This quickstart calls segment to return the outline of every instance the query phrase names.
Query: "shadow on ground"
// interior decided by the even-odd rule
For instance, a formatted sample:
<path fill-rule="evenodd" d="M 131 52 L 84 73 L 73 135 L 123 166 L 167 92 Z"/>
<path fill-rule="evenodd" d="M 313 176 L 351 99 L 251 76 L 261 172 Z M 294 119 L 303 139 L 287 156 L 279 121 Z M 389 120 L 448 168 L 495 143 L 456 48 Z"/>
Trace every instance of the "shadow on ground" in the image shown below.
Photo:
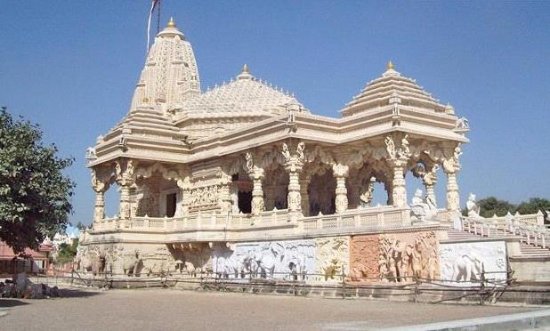
<path fill-rule="evenodd" d="M 4 298 L 0 298 L 0 308 L 6 308 L 24 305 L 28 305 L 30 303 L 19 299 Z"/>

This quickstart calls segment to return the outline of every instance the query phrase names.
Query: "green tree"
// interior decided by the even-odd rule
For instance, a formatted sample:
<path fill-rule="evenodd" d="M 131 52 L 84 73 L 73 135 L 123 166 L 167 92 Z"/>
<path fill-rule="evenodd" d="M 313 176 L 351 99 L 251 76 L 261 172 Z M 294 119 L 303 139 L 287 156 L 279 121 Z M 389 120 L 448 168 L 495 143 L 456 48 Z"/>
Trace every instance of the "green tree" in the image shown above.
<path fill-rule="evenodd" d="M 17 252 L 23 251 L 26 247 L 37 248 L 47 235 L 52 236 L 57 232 L 64 232 L 68 219 L 68 214 L 72 212 L 72 206 L 70 201 L 75 185 L 70 179 L 63 174 L 63 170 L 72 164 L 73 159 L 65 158 L 60 158 L 56 155 L 58 151 L 55 145 L 45 146 L 42 141 L 42 132 L 38 126 L 22 119 L 14 120 L 3 106 L 0 112 L 0 239 L 4 241 Z"/>
<path fill-rule="evenodd" d="M 73 239 L 71 246 L 65 243 L 61 243 L 59 246 L 56 259 L 56 263 L 59 264 L 64 264 L 73 261 L 73 260 L 77 253 L 78 243 L 79 245 L 79 240 L 77 239 Z"/>
<path fill-rule="evenodd" d="M 531 198 L 526 202 L 522 202 L 517 206 L 516 211 L 522 214 L 533 214 L 538 212 L 539 210 L 543 212 L 546 220 L 550 209 L 550 200 L 542 198 L 534 197 L 536 198 Z"/>
<path fill-rule="evenodd" d="M 79 221 L 75 226 L 78 230 L 83 231 L 87 229 L 87 226 L 83 224 L 83 223 Z"/>
<path fill-rule="evenodd" d="M 516 210 L 516 206 L 509 202 L 504 200 L 500 200 L 494 197 L 488 197 L 478 201 L 477 203 L 480 208 L 480 215 L 487 218 L 491 217 L 495 214 L 498 216 L 505 216 L 508 212 L 512 213 Z"/>

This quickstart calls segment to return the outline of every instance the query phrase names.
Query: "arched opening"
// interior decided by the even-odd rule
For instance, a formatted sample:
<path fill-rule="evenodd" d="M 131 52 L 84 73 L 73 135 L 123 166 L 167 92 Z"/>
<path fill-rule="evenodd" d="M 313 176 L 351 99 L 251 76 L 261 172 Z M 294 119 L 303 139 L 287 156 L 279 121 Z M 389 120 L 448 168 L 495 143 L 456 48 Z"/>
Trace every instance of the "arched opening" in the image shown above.
<path fill-rule="evenodd" d="M 182 192 L 175 180 L 166 179 L 160 171 L 153 171 L 146 176 L 137 176 L 136 182 L 131 191 L 131 215 L 134 217 L 141 217 L 145 216 L 154 217 L 177 217 L 182 216 Z"/>
<path fill-rule="evenodd" d="M 281 165 L 275 163 L 270 168 L 265 169 L 265 176 L 262 184 L 263 186 L 265 208 L 266 212 L 275 209 L 279 210 L 288 208 L 288 195 L 289 175 Z"/>
<path fill-rule="evenodd" d="M 253 183 L 251 179 L 248 174 L 243 171 L 239 171 L 239 173 L 232 174 L 231 193 L 233 210 L 233 213 L 239 213 L 250 214 L 252 209 L 252 195 Z"/>
<path fill-rule="evenodd" d="M 312 174 L 308 189 L 309 203 L 309 215 L 315 216 L 320 213 L 325 214 L 335 214 L 335 198 L 336 180 L 333 175 L 332 169 L 327 166 L 322 166 L 313 174 Z"/>

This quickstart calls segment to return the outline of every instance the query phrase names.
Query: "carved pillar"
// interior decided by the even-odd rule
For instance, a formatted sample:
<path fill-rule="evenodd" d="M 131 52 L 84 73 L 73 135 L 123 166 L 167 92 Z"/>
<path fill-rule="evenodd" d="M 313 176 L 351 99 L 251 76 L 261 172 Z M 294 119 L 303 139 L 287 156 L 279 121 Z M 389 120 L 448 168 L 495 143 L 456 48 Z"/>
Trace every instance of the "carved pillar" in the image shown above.
<path fill-rule="evenodd" d="M 180 188 L 182 196 L 181 199 L 181 207 L 182 216 L 186 216 L 189 214 L 190 196 L 191 188 L 190 177 L 188 176 L 181 176 L 180 174 L 180 179 L 177 180 L 177 186 Z"/>
<path fill-rule="evenodd" d="M 119 215 L 120 219 L 127 220 L 130 218 L 131 210 L 130 212 L 131 204 L 131 186 L 135 183 L 134 170 L 134 165 L 133 160 L 128 160 L 125 165 L 124 170 L 122 170 L 123 166 L 121 161 L 116 161 L 116 179 L 117 183 L 120 187 L 120 196 Z"/>
<path fill-rule="evenodd" d="M 287 198 L 288 210 L 291 212 L 298 212 L 302 211 L 301 187 L 299 179 L 299 175 L 302 169 L 301 165 L 295 164 L 287 164 L 286 169 L 289 173 L 288 197 Z"/>
<path fill-rule="evenodd" d="M 289 212 L 293 213 L 292 218 L 295 218 L 297 213 L 302 213 L 302 206 L 301 187 L 299 177 L 303 167 L 303 163 L 305 159 L 304 151 L 305 149 L 305 144 L 301 142 L 297 144 L 295 152 L 291 153 L 289 146 L 285 143 L 283 143 L 282 150 L 282 154 L 285 160 L 285 169 L 289 175 L 288 195 L 287 199 Z"/>
<path fill-rule="evenodd" d="M 105 203 L 104 194 L 110 185 L 104 181 L 105 180 L 100 179 L 98 175 L 97 170 L 93 169 L 92 172 L 92 187 L 96 194 L 94 209 L 94 222 L 103 220 L 105 216 Z"/>
<path fill-rule="evenodd" d="M 426 191 L 426 197 L 433 202 L 434 206 L 437 206 L 435 191 L 435 186 L 437 182 L 437 170 L 440 168 L 437 164 L 433 166 L 431 170 L 425 173 L 422 178 Z"/>
<path fill-rule="evenodd" d="M 232 176 L 222 173 L 220 180 L 220 184 L 219 195 L 221 211 L 225 213 L 232 211 L 233 200 L 231 195 L 232 183 Z"/>
<path fill-rule="evenodd" d="M 348 203 L 346 183 L 346 179 L 349 174 L 349 166 L 341 164 L 334 164 L 333 167 L 333 174 L 336 179 L 335 200 L 336 213 L 342 213 L 348 209 Z"/>
<path fill-rule="evenodd" d="M 252 215 L 258 215 L 265 210 L 264 198 L 263 193 L 262 184 L 262 180 L 264 177 L 264 170 L 261 168 L 255 167 L 250 176 L 253 180 L 252 201 L 252 209 L 251 211 Z"/>
<path fill-rule="evenodd" d="M 394 162 L 393 167 L 392 193 L 393 206 L 402 207 L 407 205 L 407 201 L 406 184 L 404 176 L 404 169 L 405 165 L 401 162 Z"/>
<path fill-rule="evenodd" d="M 304 216 L 309 216 L 309 212 L 310 206 L 308 190 L 309 184 L 311 180 L 311 176 L 307 174 L 299 181 L 300 188 L 301 206 L 301 210 Z"/>
<path fill-rule="evenodd" d="M 96 191 L 96 196 L 94 208 L 94 221 L 100 221 L 104 219 L 105 213 L 105 208 L 104 191 Z"/>
<path fill-rule="evenodd" d="M 452 156 L 446 158 L 443 162 L 443 168 L 447 176 L 447 191 L 446 195 L 447 201 L 447 210 L 452 211 L 460 212 L 460 208 L 459 189 L 457 181 L 457 174 L 460 169 L 460 165 L 459 158 L 462 153 L 460 146 L 456 146 Z"/>
<path fill-rule="evenodd" d="M 393 175 L 391 188 L 392 194 L 392 204 L 397 207 L 402 207 L 407 205 L 406 183 L 404 176 L 405 167 L 411 155 L 409 147 L 408 135 L 404 135 L 401 141 L 400 146 L 396 147 L 394 140 L 390 135 L 385 138 L 386 150 L 388 154 L 388 161 L 392 168 Z"/>

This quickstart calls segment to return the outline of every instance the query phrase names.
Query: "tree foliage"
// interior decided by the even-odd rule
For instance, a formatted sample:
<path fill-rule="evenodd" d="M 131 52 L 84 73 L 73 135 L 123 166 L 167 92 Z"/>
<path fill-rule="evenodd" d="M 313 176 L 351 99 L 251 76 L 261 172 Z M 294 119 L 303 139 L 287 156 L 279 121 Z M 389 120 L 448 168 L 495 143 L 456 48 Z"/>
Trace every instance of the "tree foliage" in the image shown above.
<path fill-rule="evenodd" d="M 488 218 L 496 214 L 498 216 L 504 216 L 509 212 L 512 214 L 518 212 L 523 215 L 528 214 L 535 214 L 540 210 L 546 218 L 550 209 L 550 200 L 536 197 L 520 203 L 516 205 L 505 200 L 500 200 L 495 197 L 489 197 L 478 200 L 477 204 L 480 208 L 480 216 Z M 467 217 L 467 209 L 463 209 L 462 214 Z"/>
<path fill-rule="evenodd" d="M 505 216 L 508 212 L 515 213 L 516 205 L 504 200 L 500 200 L 494 197 L 488 197 L 478 201 L 478 205 L 480 208 L 480 215 L 483 217 L 491 217 L 496 214 L 498 216 Z"/>
<path fill-rule="evenodd" d="M 74 238 L 71 245 L 65 243 L 61 243 L 59 246 L 56 259 L 56 263 L 59 264 L 64 264 L 73 261 L 73 260 L 77 253 L 78 243 L 79 245 L 79 240 L 76 238 Z"/>
<path fill-rule="evenodd" d="M 15 121 L 4 106 L 0 111 L 0 239 L 4 241 L 17 252 L 23 251 L 26 247 L 37 248 L 47 235 L 51 236 L 56 232 L 64 232 L 68 219 L 68 214 L 73 210 L 70 201 L 75 185 L 70 179 L 63 174 L 63 170 L 72 164 L 73 159 L 67 158 L 61 158 L 56 155 L 58 151 L 55 145 L 45 146 L 42 141 L 42 132 L 38 126 L 21 119 Z"/>

